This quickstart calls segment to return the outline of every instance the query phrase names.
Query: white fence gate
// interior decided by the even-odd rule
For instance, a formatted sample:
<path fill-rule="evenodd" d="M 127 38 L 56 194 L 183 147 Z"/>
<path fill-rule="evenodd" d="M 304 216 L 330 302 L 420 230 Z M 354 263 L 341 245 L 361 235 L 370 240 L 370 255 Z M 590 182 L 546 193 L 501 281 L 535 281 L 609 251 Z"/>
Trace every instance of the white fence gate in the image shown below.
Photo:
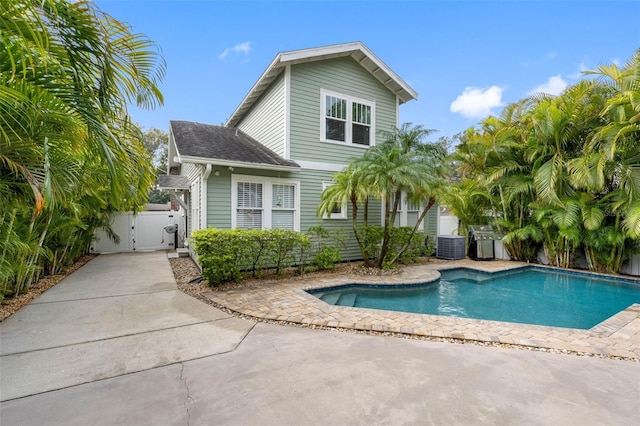
<path fill-rule="evenodd" d="M 115 234 L 119 236 L 120 240 L 118 244 L 113 242 L 102 229 L 97 229 L 91 251 L 97 253 L 124 252 L 159 250 L 174 249 L 175 245 L 176 234 L 168 234 L 164 228 L 168 225 L 177 225 L 179 221 L 178 212 L 174 211 L 145 211 L 137 214 L 129 213 L 118 213 L 113 216 L 111 227 Z"/>
<path fill-rule="evenodd" d="M 457 216 L 451 215 L 440 214 L 439 217 L 438 231 L 438 235 L 458 235 L 458 223 L 459 221 Z"/>

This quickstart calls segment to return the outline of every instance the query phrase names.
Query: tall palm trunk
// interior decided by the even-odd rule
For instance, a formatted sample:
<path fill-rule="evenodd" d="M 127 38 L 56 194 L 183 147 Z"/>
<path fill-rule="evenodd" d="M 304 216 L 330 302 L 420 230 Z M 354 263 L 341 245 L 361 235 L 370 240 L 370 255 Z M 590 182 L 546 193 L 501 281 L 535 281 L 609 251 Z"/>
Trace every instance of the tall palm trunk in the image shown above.
<path fill-rule="evenodd" d="M 393 258 L 390 263 L 393 264 L 398 261 L 407 250 L 410 246 L 414 236 L 416 233 L 420 225 L 433 205 L 435 204 L 436 200 L 433 196 L 429 200 L 429 201 L 422 211 L 407 240 L 396 255 Z"/>

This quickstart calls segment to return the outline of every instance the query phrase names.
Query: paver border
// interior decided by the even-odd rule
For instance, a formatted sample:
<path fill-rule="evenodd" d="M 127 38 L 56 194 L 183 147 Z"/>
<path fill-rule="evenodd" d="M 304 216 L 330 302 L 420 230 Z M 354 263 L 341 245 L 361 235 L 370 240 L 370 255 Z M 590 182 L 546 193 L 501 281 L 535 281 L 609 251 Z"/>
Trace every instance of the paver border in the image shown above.
<path fill-rule="evenodd" d="M 314 277 L 262 282 L 240 288 L 207 292 L 202 295 L 214 304 L 235 313 L 256 319 L 320 327 L 415 336 L 423 338 L 450 339 L 473 343 L 505 345 L 513 345 L 543 350 L 618 358 L 640 361 L 640 304 L 635 304 L 588 330 L 584 330 L 473 319 L 329 305 L 306 291 L 310 290 L 348 284 L 369 285 L 373 284 L 400 285 L 424 283 L 438 279 L 442 269 L 463 268 L 484 272 L 495 272 L 533 266 L 527 263 L 508 261 L 476 262 L 463 260 L 404 267 L 399 273 L 391 275 L 369 276 L 346 274 L 320 278 Z M 628 281 L 640 284 L 640 280 L 624 279 Z"/>

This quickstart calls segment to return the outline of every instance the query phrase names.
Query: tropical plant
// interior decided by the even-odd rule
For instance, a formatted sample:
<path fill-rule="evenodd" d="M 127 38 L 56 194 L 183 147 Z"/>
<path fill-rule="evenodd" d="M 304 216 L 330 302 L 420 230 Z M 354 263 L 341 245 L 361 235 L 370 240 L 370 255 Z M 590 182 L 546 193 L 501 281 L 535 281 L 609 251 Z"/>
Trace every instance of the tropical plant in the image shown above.
<path fill-rule="evenodd" d="M 0 1 L 0 153 L 0 195 L 3 199 L 0 215 L 8 226 L 1 232 L 0 259 L 1 296 L 23 292 L 43 271 L 57 272 L 87 250 L 96 227 L 105 226 L 109 211 L 139 209 L 146 200 L 148 190 L 154 179 L 154 172 L 149 157 L 141 143 L 138 130 L 127 115 L 127 104 L 134 102 L 143 107 L 153 107 L 162 103 L 162 96 L 157 86 L 164 73 L 164 63 L 155 45 L 143 35 L 133 33 L 130 27 L 98 9 L 91 1 L 69 2 L 65 0 Z"/>
<path fill-rule="evenodd" d="M 168 160 L 168 133 L 154 127 L 147 129 L 143 129 L 141 135 L 144 146 L 151 156 L 152 161 L 156 171 L 156 175 L 167 174 Z M 149 202 L 152 203 L 165 204 L 170 201 L 170 194 L 154 188 L 149 193 Z"/>
<path fill-rule="evenodd" d="M 385 138 L 382 143 L 369 149 L 359 158 L 354 159 L 344 170 L 334 176 L 334 185 L 330 186 L 323 192 L 318 211 L 319 216 L 328 214 L 341 203 L 350 202 L 352 210 L 352 227 L 366 266 L 375 266 L 379 268 L 395 264 L 409 247 L 420 224 L 429 210 L 436 203 L 436 193 L 443 183 L 445 165 L 444 161 L 446 150 L 441 144 L 426 143 L 423 139 L 433 131 L 406 122 L 399 128 L 383 133 Z M 407 194 L 408 201 L 413 204 L 422 206 L 416 225 L 412 228 L 410 236 L 398 251 L 389 256 L 390 244 L 394 225 L 403 192 Z M 372 246 L 368 218 L 369 199 L 381 200 L 384 207 L 384 218 L 381 238 L 377 247 Z M 358 214 L 360 205 L 363 210 L 362 227 L 358 222 Z"/>
<path fill-rule="evenodd" d="M 614 65 L 600 67 L 591 73 L 600 76 L 598 80 L 584 80 L 567 88 L 560 96 L 535 95 L 506 107 L 499 117 L 489 117 L 477 127 L 467 131 L 452 158 L 461 177 L 447 193 L 453 210 L 462 218 L 477 220 L 477 206 L 481 206 L 486 221 L 494 223 L 505 234 L 504 243 L 511 257 L 521 260 L 536 260 L 540 244 L 549 263 L 563 267 L 575 266 L 578 250 L 584 252 L 588 269 L 618 273 L 625 259 L 635 250 L 640 240 L 640 122 L 640 72 L 638 51 L 622 69 Z"/>

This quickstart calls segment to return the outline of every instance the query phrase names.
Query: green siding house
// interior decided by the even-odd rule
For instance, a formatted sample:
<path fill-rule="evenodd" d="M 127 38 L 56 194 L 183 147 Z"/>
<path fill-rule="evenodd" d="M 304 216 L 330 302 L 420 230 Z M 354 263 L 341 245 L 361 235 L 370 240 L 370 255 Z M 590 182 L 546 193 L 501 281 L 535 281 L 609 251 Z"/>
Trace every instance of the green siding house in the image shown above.
<path fill-rule="evenodd" d="M 182 237 L 188 238 L 192 230 L 209 227 L 224 229 L 241 228 L 280 228 L 306 231 L 310 226 L 321 225 L 328 229 L 345 228 L 352 234 L 348 206 L 343 206 L 328 217 L 317 217 L 316 212 L 323 189 L 331 183 L 332 175 L 346 166 L 352 158 L 359 157 L 369 147 L 381 142 L 380 130 L 387 131 L 398 125 L 399 105 L 417 98 L 417 93 L 363 44 L 355 42 L 279 53 L 263 73 L 224 125 L 219 126 L 183 121 L 171 121 L 169 136 L 169 176 L 164 176 L 160 187 L 180 195 L 183 214 Z M 414 211 L 409 203 L 403 203 L 397 225 L 413 225 Z M 437 209 L 432 209 L 425 221 L 426 231 L 433 235 L 437 233 Z M 352 240 L 343 256 L 348 259 L 356 259 L 361 254 Z M 382 219 L 382 207 L 370 209 L 370 224 Z"/>

